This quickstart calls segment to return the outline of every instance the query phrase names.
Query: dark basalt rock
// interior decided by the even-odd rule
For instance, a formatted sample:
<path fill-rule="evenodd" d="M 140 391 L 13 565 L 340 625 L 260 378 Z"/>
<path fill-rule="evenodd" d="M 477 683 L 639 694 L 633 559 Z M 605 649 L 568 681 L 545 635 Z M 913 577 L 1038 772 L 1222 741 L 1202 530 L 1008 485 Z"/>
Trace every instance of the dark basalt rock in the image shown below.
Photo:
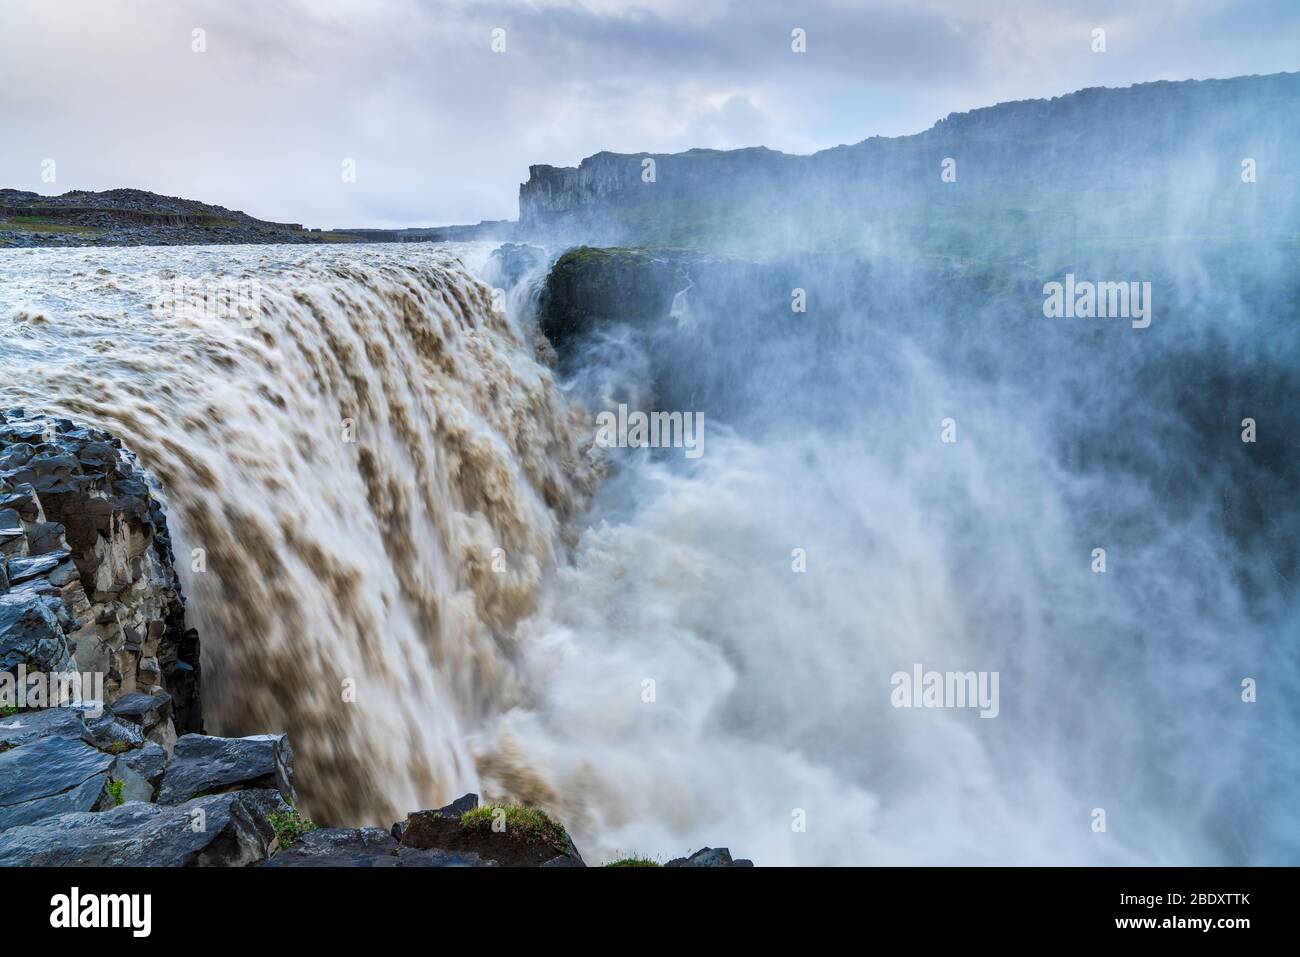
<path fill-rule="evenodd" d="M 170 694 L 169 722 L 140 716 L 142 725 L 168 748 L 178 732 L 202 731 L 198 694 L 200 684 L 198 634 L 185 626 L 183 605 L 163 509 L 150 490 L 150 480 L 116 438 L 99 430 L 82 427 L 67 419 L 28 415 L 22 408 L 0 412 L 0 556 L 6 560 L 0 579 L 0 611 L 0 668 L 11 670 L 24 663 L 31 670 L 68 670 L 55 631 L 61 632 L 68 655 L 75 655 L 76 670 L 106 674 L 104 697 L 110 706 L 123 694 Z M 40 609 L 41 605 L 54 616 L 55 624 Z"/>
<path fill-rule="evenodd" d="M 286 735 L 262 735 L 240 738 L 225 738 L 192 734 L 183 736 L 176 742 L 171 761 L 164 774 L 158 797 L 160 804 L 179 804 L 197 796 L 222 792 L 238 788 L 276 788 L 291 805 L 296 799 L 293 787 L 292 752 Z"/>
<path fill-rule="evenodd" d="M 400 845 L 396 853 L 397 867 L 500 867 L 499 861 L 487 859 L 473 852 L 454 852 L 437 849 L 418 849 Z"/>
<path fill-rule="evenodd" d="M 11 558 L 8 562 L 8 577 L 11 587 L 38 577 L 47 576 L 68 558 L 70 554 L 67 549 L 38 555 L 33 543 L 29 537 L 29 546 L 31 550 L 31 557 L 21 558 Z"/>
<path fill-rule="evenodd" d="M 2 508 L 0 512 L 0 556 L 7 557 L 21 557 L 27 553 L 27 542 L 20 513 L 15 508 Z"/>
<path fill-rule="evenodd" d="M 138 775 L 148 783 L 155 794 L 161 782 L 169 757 L 164 749 L 155 742 L 147 741 L 140 749 L 126 752 L 118 758 L 115 767 L 125 768 Z"/>
<path fill-rule="evenodd" d="M 95 774 L 81 784 L 60 793 L 13 805 L 0 806 L 0 832 L 64 813 L 91 811 L 112 800 L 105 790 L 110 779 L 107 774 Z M 4 836 L 0 833 L 0 844 L 5 840 Z"/>
<path fill-rule="evenodd" d="M 538 301 L 539 327 L 562 357 L 573 342 L 601 323 L 626 322 L 636 325 L 649 323 L 669 314 L 675 294 L 687 286 L 681 255 L 673 253 L 656 253 L 635 249 L 581 247 L 563 254 L 552 267 Z"/>
<path fill-rule="evenodd" d="M 733 860 L 728 848 L 703 848 L 687 858 L 676 858 L 666 863 L 664 867 L 753 867 L 752 861 L 745 859 Z"/>
<path fill-rule="evenodd" d="M 266 867 L 484 867 L 497 866 L 495 862 L 486 860 L 476 854 L 451 852 L 435 849 L 419 849 L 401 845 L 392 835 L 381 828 L 369 827 L 353 829 L 321 829 L 307 833 L 288 849 L 280 852 L 265 863 Z"/>
<path fill-rule="evenodd" d="M 571 840 L 565 834 L 563 846 L 539 839 L 519 828 L 508 828 L 504 831 L 496 831 L 489 827 L 467 827 L 460 822 L 462 814 L 478 806 L 478 795 L 468 794 L 441 809 L 413 812 L 405 821 L 394 825 L 392 833 L 399 838 L 403 851 L 436 851 L 457 856 L 471 855 L 502 866 L 585 866 Z"/>
<path fill-rule="evenodd" d="M 271 867 L 396 867 L 398 843 L 388 832 L 377 826 L 352 829 L 320 829 L 306 833 L 289 848 L 278 853 L 265 864 Z"/>
<path fill-rule="evenodd" d="M 420 828 L 433 818 L 443 818 L 453 820 L 458 822 L 463 814 L 479 806 L 479 795 L 472 793 L 467 793 L 449 804 L 438 809 L 413 812 L 406 820 L 394 824 L 391 829 L 392 836 L 399 841 L 406 841 L 407 829 L 413 822 L 416 828 L 415 836 L 410 843 L 418 847 Z"/>
<path fill-rule="evenodd" d="M 0 751 L 18 747 L 32 741 L 51 736 L 84 738 L 85 728 L 81 715 L 75 710 L 64 708 L 50 708 L 23 712 L 4 718 L 0 718 Z"/>
<path fill-rule="evenodd" d="M 50 735 L 0 753 L 0 831 L 65 811 L 90 810 L 98 803 L 107 782 L 106 773 L 115 759 L 72 736 Z"/>
<path fill-rule="evenodd" d="M 112 714 L 104 714 L 97 718 L 86 721 L 82 738 L 98 749 L 118 753 L 143 747 L 145 742 L 143 729 L 139 725 Z"/>
<path fill-rule="evenodd" d="M 706 315 L 743 315 L 743 321 L 757 333 L 789 325 L 792 288 L 799 286 L 806 272 L 796 265 L 765 263 L 742 258 L 671 249 L 641 248 L 601 248 L 586 246 L 567 251 L 553 264 L 538 298 L 538 325 L 563 361 L 582 337 L 603 327 L 624 323 L 641 330 L 670 319 L 675 305 Z"/>
<path fill-rule="evenodd" d="M 172 697 L 164 691 L 150 695 L 139 693 L 132 693 L 119 697 L 110 707 L 111 714 L 115 717 L 140 726 L 146 733 L 171 716 Z"/>
<path fill-rule="evenodd" d="M 24 664 L 31 670 L 46 672 L 63 670 L 68 662 L 69 654 L 67 639 L 55 613 L 51 610 L 47 601 L 32 591 L 0 595 L 0 670 L 11 671 Z"/>
<path fill-rule="evenodd" d="M 62 814 L 6 831 L 0 841 L 0 866 L 245 866 L 265 860 L 275 847 L 275 834 L 268 815 L 288 808 L 274 790 L 248 790 L 204 797 L 176 806 L 134 802 L 101 812 Z"/>

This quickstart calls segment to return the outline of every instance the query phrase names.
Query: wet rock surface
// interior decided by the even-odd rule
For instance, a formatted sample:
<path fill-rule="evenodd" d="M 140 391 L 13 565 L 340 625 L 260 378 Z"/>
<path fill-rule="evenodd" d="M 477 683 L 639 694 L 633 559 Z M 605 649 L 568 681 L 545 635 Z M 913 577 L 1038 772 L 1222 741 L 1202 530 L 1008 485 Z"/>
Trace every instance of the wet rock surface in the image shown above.
<path fill-rule="evenodd" d="M 670 860 L 663 866 L 668 867 L 753 867 L 753 862 L 746 859 L 733 859 L 728 848 L 704 848 L 687 857 Z"/>
<path fill-rule="evenodd" d="M 175 806 L 130 802 L 103 812 L 67 813 L 30 825 L 11 828 L 0 835 L 0 866 L 245 866 L 267 858 L 277 842 L 270 816 L 285 806 L 276 791 L 252 790 L 209 796 Z"/>
<path fill-rule="evenodd" d="M 0 411 L 0 549 L 0 670 L 99 674 L 103 677 L 103 703 L 169 748 L 176 732 L 201 731 L 198 635 L 185 627 L 184 608 L 163 507 L 146 474 L 116 438 L 100 430 L 80 426 L 67 419 L 28 414 L 23 409 Z"/>
<path fill-rule="evenodd" d="M 293 786 L 293 754 L 286 735 L 262 735 L 240 738 L 228 738 L 191 734 L 178 739 L 163 779 L 158 798 L 159 803 L 178 804 L 195 797 L 240 788 L 276 788 L 291 804 L 296 801 Z"/>

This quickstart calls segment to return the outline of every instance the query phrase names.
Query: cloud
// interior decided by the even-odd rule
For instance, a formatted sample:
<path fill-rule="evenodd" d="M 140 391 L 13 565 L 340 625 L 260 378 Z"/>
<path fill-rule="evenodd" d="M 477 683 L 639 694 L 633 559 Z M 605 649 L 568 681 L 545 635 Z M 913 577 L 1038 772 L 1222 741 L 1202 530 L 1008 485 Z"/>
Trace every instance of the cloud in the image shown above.
<path fill-rule="evenodd" d="M 0 146 L 0 184 L 46 192 L 131 185 L 216 202 L 268 218 L 328 226 L 433 224 L 515 216 L 517 187 L 531 163 L 571 164 L 600 149 L 634 152 L 759 145 L 803 153 L 871 136 L 917 132 L 947 113 L 1008 99 L 1057 95 L 1087 85 L 1123 85 L 1150 79 L 1296 69 L 1300 12 L 1285 4 L 1193 0 L 1157 10 L 1116 2 L 1028 4 L 991 0 L 931 0 L 924 2 L 820 0 L 791 8 L 774 0 L 474 2 L 414 0 L 295 0 L 283 3 L 183 0 L 5 0 L 5 31 L 0 37 L 0 112 L 7 128 Z M 1088 33 L 1097 24 L 1110 31 L 1107 54 L 1091 54 Z M 790 52 L 790 30 L 807 30 L 807 53 Z M 40 182 L 41 159 L 57 160 L 58 182 Z M 357 182 L 343 183 L 339 172 L 344 159 L 356 160 Z M 206 30 L 206 53 L 191 51 L 193 29 Z M 506 52 L 491 51 L 492 30 L 505 29 Z"/>

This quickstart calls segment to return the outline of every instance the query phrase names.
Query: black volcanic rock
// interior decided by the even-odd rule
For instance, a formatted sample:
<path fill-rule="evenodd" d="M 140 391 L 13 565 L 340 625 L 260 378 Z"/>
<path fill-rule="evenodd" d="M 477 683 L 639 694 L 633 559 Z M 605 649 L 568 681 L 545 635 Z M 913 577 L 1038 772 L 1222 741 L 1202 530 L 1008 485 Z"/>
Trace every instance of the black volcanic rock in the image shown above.
<path fill-rule="evenodd" d="M 134 693 L 153 701 L 131 719 L 169 748 L 177 732 L 200 731 L 198 634 L 185 627 L 184 610 L 163 508 L 150 489 L 150 479 L 114 436 L 64 419 L 27 414 L 23 409 L 0 411 L 0 591 L 0 668 L 12 671 L 20 664 L 46 671 L 64 670 L 74 654 L 78 671 L 103 673 L 105 705 L 122 709 L 117 699 Z"/>
<path fill-rule="evenodd" d="M 169 197 L 138 189 L 117 189 L 100 192 L 75 190 L 56 196 L 43 196 L 30 192 L 0 188 L 0 246 L 157 245 L 247 243 L 309 243 L 325 241 L 321 233 L 304 230 L 302 225 L 261 221 L 242 212 L 179 197 Z M 32 220 L 44 229 L 29 229 Z"/>
<path fill-rule="evenodd" d="M 276 792 L 269 790 L 249 790 L 204 797 L 177 806 L 132 802 L 102 812 L 66 813 L 7 830 L 0 839 L 0 866 L 244 866 L 265 860 L 274 851 L 276 839 L 270 816 L 287 808 Z"/>
<path fill-rule="evenodd" d="M 583 247 L 567 252 L 552 266 L 540 297 L 538 313 L 540 328 L 561 355 L 569 344 L 599 323 L 617 321 L 642 324 L 667 316 L 676 293 L 686 286 L 687 282 L 682 256 L 634 249 Z"/>
<path fill-rule="evenodd" d="M 33 671 L 49 672 L 63 670 L 68 662 L 69 653 L 66 637 L 55 613 L 46 599 L 37 593 L 24 590 L 0 595 L 0 670 L 13 670 L 24 664 Z"/>
<path fill-rule="evenodd" d="M 293 753 L 286 735 L 262 735 L 240 738 L 228 738 L 191 734 L 180 737 L 176 743 L 171 761 L 164 774 L 157 800 L 163 804 L 178 804 L 199 796 L 242 788 L 276 788 L 291 805 L 296 799 L 293 786 Z"/>
<path fill-rule="evenodd" d="M 733 860 L 727 848 L 704 848 L 685 858 L 679 858 L 668 861 L 664 866 L 669 867 L 753 867 L 752 861 L 745 859 Z"/>

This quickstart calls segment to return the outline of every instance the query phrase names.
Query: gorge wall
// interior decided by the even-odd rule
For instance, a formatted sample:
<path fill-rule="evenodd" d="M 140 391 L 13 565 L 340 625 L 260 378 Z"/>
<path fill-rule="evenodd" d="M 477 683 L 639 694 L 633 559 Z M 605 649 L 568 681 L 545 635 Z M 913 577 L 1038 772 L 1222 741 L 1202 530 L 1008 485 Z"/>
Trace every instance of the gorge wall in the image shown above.
<path fill-rule="evenodd" d="M 1300 106 L 1300 73 L 1215 80 L 1147 83 L 1123 89 L 1088 89 L 1051 99 L 1014 102 L 947 116 L 922 134 L 873 138 L 800 157 L 759 148 L 725 151 L 695 149 L 675 154 L 597 153 L 573 168 L 534 165 L 519 192 L 520 233 L 603 244 L 642 243 L 785 251 L 829 246 L 875 250 L 901 247 L 958 257 L 984 240 L 1012 252 L 1081 239 L 1123 220 L 1140 236 L 1145 222 L 1176 220 L 1184 232 L 1275 233 L 1296 224 L 1296 204 L 1237 203 L 1207 184 L 1239 182 L 1242 160 L 1251 158 L 1263 175 L 1284 181 L 1293 197 L 1300 182 L 1294 159 L 1300 140 L 1293 118 Z M 1063 205 L 1052 194 L 1063 187 L 1090 192 Z M 654 160 L 654 182 L 643 180 L 646 159 Z M 941 178 L 946 158 L 955 161 L 949 179 Z"/>

